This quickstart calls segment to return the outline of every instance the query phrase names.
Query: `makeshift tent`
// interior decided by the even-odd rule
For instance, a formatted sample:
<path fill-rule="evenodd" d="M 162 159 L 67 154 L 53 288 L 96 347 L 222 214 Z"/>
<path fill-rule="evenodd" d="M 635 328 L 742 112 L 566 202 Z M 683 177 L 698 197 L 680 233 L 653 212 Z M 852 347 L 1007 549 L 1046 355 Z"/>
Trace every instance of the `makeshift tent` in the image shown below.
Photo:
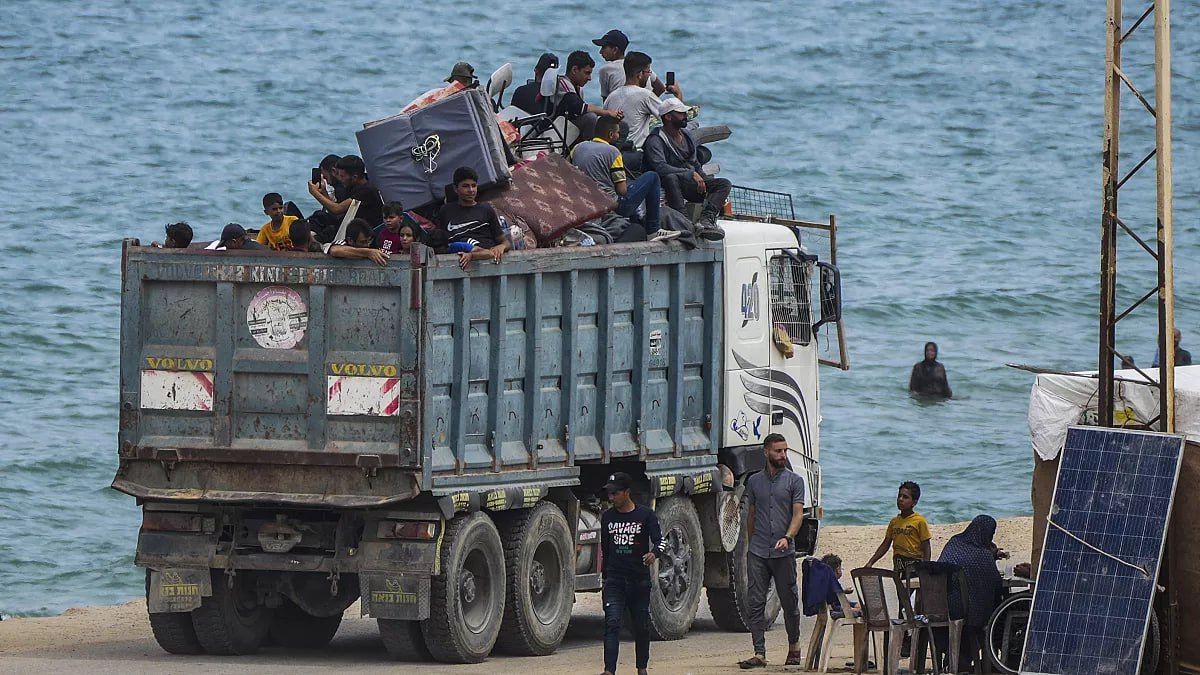
<path fill-rule="evenodd" d="M 1200 520 L 1193 515 L 1200 512 L 1200 365 L 1175 368 L 1176 431 L 1187 438 L 1169 533 L 1174 545 L 1177 577 L 1172 580 L 1179 600 L 1180 664 L 1200 671 Z M 1031 393 L 1028 420 L 1034 456 L 1034 471 L 1031 494 L 1034 512 L 1033 564 L 1035 571 L 1039 565 L 1045 530 L 1046 517 L 1052 499 L 1059 458 L 1069 425 L 1095 425 L 1098 417 L 1098 380 L 1094 371 L 1074 374 L 1037 374 Z M 1133 428 L 1143 428 L 1159 415 L 1158 391 L 1138 370 L 1117 370 L 1114 391 L 1114 418 L 1117 424 Z M 1157 380 L 1157 369 L 1146 369 L 1146 373 Z"/>

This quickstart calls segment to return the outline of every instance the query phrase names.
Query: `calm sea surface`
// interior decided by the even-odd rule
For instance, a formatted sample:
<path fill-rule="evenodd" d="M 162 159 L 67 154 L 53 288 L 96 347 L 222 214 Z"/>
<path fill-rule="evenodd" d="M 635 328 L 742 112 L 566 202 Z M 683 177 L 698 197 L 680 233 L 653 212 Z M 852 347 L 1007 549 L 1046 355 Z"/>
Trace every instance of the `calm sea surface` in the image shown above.
<path fill-rule="evenodd" d="M 201 238 L 215 238 L 224 222 L 260 223 L 262 193 L 275 190 L 313 209 L 303 186 L 310 168 L 324 153 L 355 153 L 353 131 L 439 83 L 455 61 L 469 60 L 482 76 L 509 60 L 523 80 L 540 52 L 592 48 L 589 39 L 620 25 L 661 72 L 676 70 L 689 100 L 701 104 L 703 122 L 730 124 L 735 135 L 713 148 L 725 175 L 740 184 L 792 192 L 802 218 L 838 214 L 852 371 L 823 371 L 822 453 L 830 523 L 880 523 L 892 514 L 895 484 L 913 478 L 925 488 L 920 508 L 933 522 L 1027 513 L 1031 463 L 1025 415 L 1031 377 L 1003 365 L 1011 361 L 1074 369 L 1094 367 L 1105 4 L 1072 0 L 983 3 L 974 0 L 684 3 L 602 4 L 591 2 L 452 3 L 140 2 L 6 0 L 0 29 L 0 135 L 5 147 L 0 225 L 7 234 L 0 262 L 0 612 L 9 615 L 56 613 L 72 605 L 121 602 L 142 592 L 142 577 L 132 564 L 138 518 L 133 500 L 107 488 L 115 468 L 120 242 L 123 237 L 161 238 L 164 223 L 187 219 Z M 1200 312 L 1193 291 L 1200 269 L 1197 187 L 1200 183 L 1197 6 L 1178 2 L 1174 19 L 1175 167 L 1179 319 L 1185 346 L 1200 347 Z M 907 372 L 927 338 L 938 341 L 957 399 L 930 406 L 906 396 Z M 1150 118 L 1126 96 L 1125 167 L 1154 146 Z M 1153 236 L 1153 172 L 1147 172 L 1122 199 L 1127 219 Z M 1123 326 L 1118 345 L 1148 365 L 1153 353 L 1152 314 Z M 1126 48 L 1127 70 L 1152 92 L 1150 33 Z M 1126 245 L 1122 272 L 1151 269 Z M 1120 290 L 1125 303 L 1143 294 L 1132 284 Z"/>

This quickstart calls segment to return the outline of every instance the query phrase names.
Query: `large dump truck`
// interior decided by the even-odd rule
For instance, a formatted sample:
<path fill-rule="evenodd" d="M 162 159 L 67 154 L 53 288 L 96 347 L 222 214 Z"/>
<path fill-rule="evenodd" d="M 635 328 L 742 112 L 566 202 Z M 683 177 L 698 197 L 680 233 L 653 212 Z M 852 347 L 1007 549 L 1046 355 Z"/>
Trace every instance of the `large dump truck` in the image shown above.
<path fill-rule="evenodd" d="M 762 466 L 761 438 L 778 431 L 789 440 L 791 465 L 807 481 L 809 501 L 797 549 L 814 550 L 820 518 L 818 327 L 840 319 L 838 269 L 801 246 L 802 223 L 724 219 L 725 240 L 693 250 L 657 243 L 517 251 L 463 273 L 452 256 L 392 261 L 385 266 L 307 254 L 152 249 L 126 240 L 123 253 L 118 490 L 136 497 L 143 510 L 135 563 L 145 568 L 148 611 L 156 641 L 170 653 L 248 654 L 265 642 L 312 647 L 331 641 L 345 610 L 360 599 L 362 614 L 376 618 L 386 649 L 397 658 L 477 663 L 494 649 L 533 656 L 553 652 L 566 632 L 576 592 L 600 590 L 599 518 L 607 476 L 618 469 L 636 478 L 635 500 L 652 505 L 661 521 L 667 548 L 653 571 L 652 628 L 658 639 L 676 639 L 690 630 L 704 587 L 715 621 L 731 631 L 747 629 L 743 483 Z"/>

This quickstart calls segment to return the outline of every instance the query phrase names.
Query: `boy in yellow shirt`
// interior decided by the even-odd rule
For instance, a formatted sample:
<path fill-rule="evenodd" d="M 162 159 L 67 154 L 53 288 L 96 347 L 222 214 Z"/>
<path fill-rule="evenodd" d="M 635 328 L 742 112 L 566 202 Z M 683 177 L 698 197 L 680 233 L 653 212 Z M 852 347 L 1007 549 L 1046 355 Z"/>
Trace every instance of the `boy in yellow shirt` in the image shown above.
<path fill-rule="evenodd" d="M 290 237 L 290 229 L 292 222 L 298 220 L 296 216 L 285 215 L 285 209 L 282 196 L 277 193 L 268 193 L 263 198 L 264 213 L 268 215 L 271 220 L 263 225 L 257 236 L 256 241 L 261 244 L 275 250 L 292 250 L 293 246 Z"/>
<path fill-rule="evenodd" d="M 889 522 L 884 539 L 866 566 L 871 568 L 891 547 L 893 552 L 893 562 L 895 571 L 902 574 L 906 568 L 915 563 L 931 560 L 930 530 L 925 518 L 913 510 L 919 501 L 921 492 L 919 485 L 911 481 L 906 481 L 899 486 L 896 503 L 900 513 Z"/>

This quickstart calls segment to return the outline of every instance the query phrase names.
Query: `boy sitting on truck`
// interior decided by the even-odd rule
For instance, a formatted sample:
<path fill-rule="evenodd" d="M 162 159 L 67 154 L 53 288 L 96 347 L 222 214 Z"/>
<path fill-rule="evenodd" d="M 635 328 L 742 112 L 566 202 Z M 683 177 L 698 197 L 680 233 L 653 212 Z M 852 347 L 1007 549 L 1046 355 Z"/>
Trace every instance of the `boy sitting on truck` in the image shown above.
<path fill-rule="evenodd" d="M 459 265 L 465 271 L 473 260 L 493 260 L 498 263 L 509 246 L 496 213 L 492 206 L 475 202 L 478 191 L 478 175 L 471 167 L 459 167 L 453 174 L 453 185 L 457 201 L 445 203 L 438 215 L 437 224 L 448 235 L 450 252 L 459 254 Z"/>
<path fill-rule="evenodd" d="M 285 215 L 284 201 L 280 193 L 268 193 L 263 198 L 264 213 L 270 217 L 269 221 L 263 225 L 257 236 L 256 241 L 261 244 L 275 250 L 291 250 L 290 227 L 298 218 L 294 216 Z"/>

